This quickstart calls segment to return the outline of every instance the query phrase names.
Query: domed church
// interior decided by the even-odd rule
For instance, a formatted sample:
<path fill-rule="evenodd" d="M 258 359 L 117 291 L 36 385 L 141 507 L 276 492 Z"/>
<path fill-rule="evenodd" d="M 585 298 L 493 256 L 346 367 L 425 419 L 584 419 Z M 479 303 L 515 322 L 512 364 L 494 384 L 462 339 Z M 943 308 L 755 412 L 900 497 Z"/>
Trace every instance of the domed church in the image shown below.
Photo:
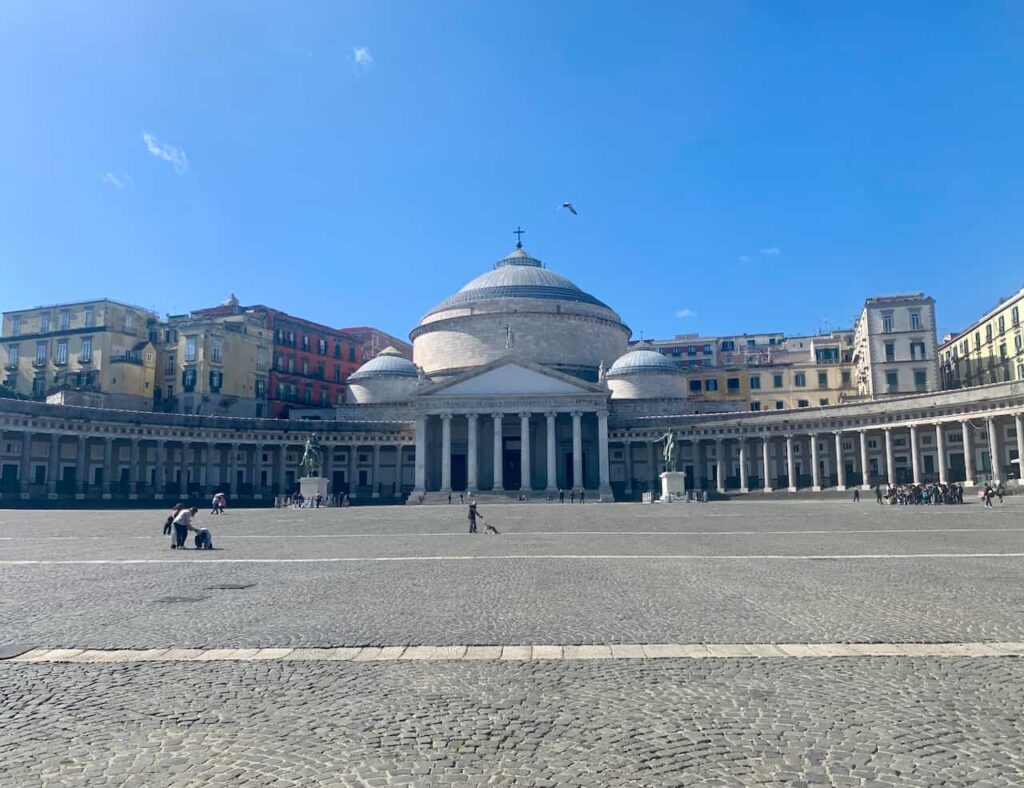
<path fill-rule="evenodd" d="M 629 414 L 664 413 L 694 412 L 694 405 L 687 403 L 683 371 L 651 349 L 629 350 L 630 329 L 609 305 L 546 266 L 518 243 L 514 251 L 427 312 L 412 332 L 413 362 L 388 347 L 349 377 L 349 404 L 338 408 L 338 419 L 368 418 L 372 413 L 382 420 L 413 420 L 416 446 L 412 499 L 430 491 L 539 495 L 564 490 L 587 490 L 591 500 L 612 500 L 608 431 L 620 403 L 629 402 Z"/>

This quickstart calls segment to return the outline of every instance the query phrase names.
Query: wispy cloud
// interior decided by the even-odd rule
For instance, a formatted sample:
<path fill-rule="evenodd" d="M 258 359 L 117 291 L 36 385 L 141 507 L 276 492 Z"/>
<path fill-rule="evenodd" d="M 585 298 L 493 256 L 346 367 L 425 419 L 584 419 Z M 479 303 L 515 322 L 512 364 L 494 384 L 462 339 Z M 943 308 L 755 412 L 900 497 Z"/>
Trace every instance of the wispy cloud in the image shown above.
<path fill-rule="evenodd" d="M 178 174 L 185 174 L 189 172 L 188 158 L 184 150 L 176 146 L 159 142 L 150 132 L 143 132 L 142 136 L 149 153 L 155 157 L 170 163 Z"/>
<path fill-rule="evenodd" d="M 777 247 L 767 247 L 759 250 L 761 255 L 770 256 L 777 256 L 781 254 L 781 249 Z"/>
<path fill-rule="evenodd" d="M 124 174 L 119 176 L 108 171 L 103 173 L 102 178 L 102 182 L 118 190 L 124 190 L 132 186 L 132 180 L 131 176 Z"/>
<path fill-rule="evenodd" d="M 675 311 L 675 316 L 678 318 L 691 318 L 697 316 L 697 312 L 689 308 L 683 308 Z"/>
<path fill-rule="evenodd" d="M 352 58 L 355 64 L 367 70 L 373 62 L 373 57 L 370 51 L 369 47 L 363 46 L 354 47 L 352 53 Z"/>

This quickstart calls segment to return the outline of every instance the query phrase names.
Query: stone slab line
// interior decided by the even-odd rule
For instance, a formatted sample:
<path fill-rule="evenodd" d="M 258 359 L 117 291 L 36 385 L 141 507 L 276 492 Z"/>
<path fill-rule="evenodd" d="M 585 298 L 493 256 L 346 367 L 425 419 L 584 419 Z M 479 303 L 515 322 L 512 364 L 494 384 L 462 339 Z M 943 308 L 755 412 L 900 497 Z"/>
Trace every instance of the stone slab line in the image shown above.
<path fill-rule="evenodd" d="M 682 659 L 780 659 L 889 657 L 948 658 L 1024 657 L 1024 642 L 962 642 L 958 643 L 811 643 L 749 644 L 625 644 L 603 645 L 432 645 L 324 648 L 215 648 L 109 649 L 35 648 L 10 657 L 7 661 L 17 663 L 117 663 L 159 661 L 337 661 L 370 662 L 481 660 L 486 661 L 530 661 L 614 659 L 619 660 Z"/>

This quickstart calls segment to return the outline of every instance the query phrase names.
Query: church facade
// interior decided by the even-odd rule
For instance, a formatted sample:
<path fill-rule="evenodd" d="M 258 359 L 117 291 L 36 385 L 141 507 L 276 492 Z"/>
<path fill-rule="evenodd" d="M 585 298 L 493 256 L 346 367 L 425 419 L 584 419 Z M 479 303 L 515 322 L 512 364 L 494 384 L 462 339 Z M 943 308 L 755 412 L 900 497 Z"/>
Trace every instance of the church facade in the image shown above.
<path fill-rule="evenodd" d="M 430 502 L 463 491 L 481 498 L 542 498 L 581 490 L 592 501 L 632 500 L 658 488 L 663 441 L 671 434 L 688 488 L 739 493 L 833 489 L 901 482 L 977 482 L 1020 477 L 1017 459 L 1024 456 L 1024 383 L 1017 381 L 954 391 L 918 393 L 811 408 L 753 412 L 689 396 L 684 370 L 650 347 L 630 347 L 631 330 L 611 307 L 550 269 L 520 246 L 425 314 L 411 333 L 413 360 L 386 348 L 348 378 L 348 402 L 335 408 L 302 412 L 302 419 L 260 419 L 122 411 L 9 400 L 0 401 L 0 504 L 39 499 L 158 500 L 223 492 L 253 503 L 295 490 L 303 443 L 315 432 L 323 448 L 323 471 L 335 493 L 347 493 L 355 500 Z"/>

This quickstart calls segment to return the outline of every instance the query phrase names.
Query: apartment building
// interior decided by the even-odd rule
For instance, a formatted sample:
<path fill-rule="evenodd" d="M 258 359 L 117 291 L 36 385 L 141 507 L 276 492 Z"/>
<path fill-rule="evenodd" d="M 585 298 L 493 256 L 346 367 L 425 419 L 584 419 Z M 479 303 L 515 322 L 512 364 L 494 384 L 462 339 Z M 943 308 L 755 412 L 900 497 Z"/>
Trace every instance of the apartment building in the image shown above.
<path fill-rule="evenodd" d="M 1024 340 L 1022 336 L 1021 313 L 1024 308 L 1024 288 L 1004 299 L 970 326 L 957 334 L 944 337 L 938 349 L 941 383 L 944 389 L 961 388 L 1003 382 L 1024 380 Z"/>

